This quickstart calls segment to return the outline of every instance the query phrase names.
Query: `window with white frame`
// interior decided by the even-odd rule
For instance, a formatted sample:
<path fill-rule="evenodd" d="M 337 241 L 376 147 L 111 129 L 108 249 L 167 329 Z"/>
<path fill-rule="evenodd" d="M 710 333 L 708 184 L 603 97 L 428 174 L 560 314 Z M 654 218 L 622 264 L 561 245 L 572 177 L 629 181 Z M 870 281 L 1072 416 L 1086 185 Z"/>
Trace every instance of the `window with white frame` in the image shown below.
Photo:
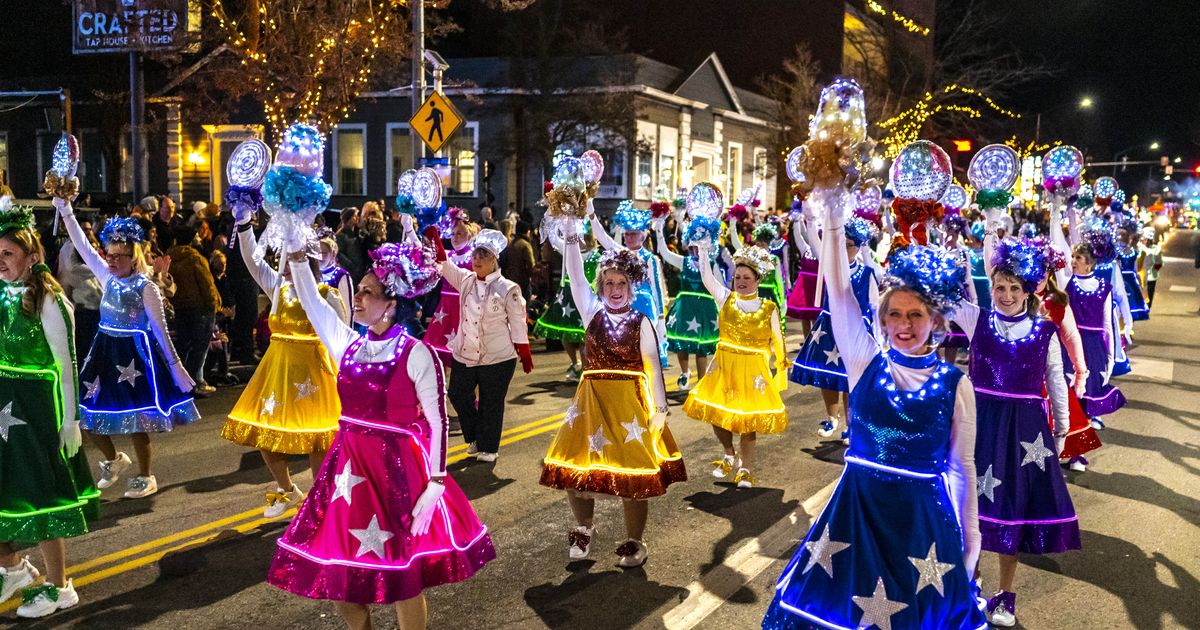
<path fill-rule="evenodd" d="M 409 125 L 405 123 L 387 123 L 387 192 L 388 196 L 397 194 L 396 185 L 398 179 L 403 172 L 413 168 L 413 155 Z"/>
<path fill-rule="evenodd" d="M 678 130 L 672 127 L 659 126 L 659 140 L 658 149 L 659 153 L 656 189 L 656 196 L 660 194 L 667 198 L 674 198 L 674 189 L 677 184 L 677 164 Z"/>
<path fill-rule="evenodd" d="M 734 198 L 739 195 L 742 188 L 742 144 L 731 142 L 728 144 L 726 165 L 725 163 L 727 175 L 727 195 Z"/>
<path fill-rule="evenodd" d="M 753 175 L 754 185 L 765 189 L 767 177 L 768 163 L 768 154 L 767 149 L 760 147 L 754 147 Z"/>
<path fill-rule="evenodd" d="M 449 196 L 463 196 L 472 197 L 477 195 L 478 169 L 479 164 L 478 153 L 478 122 L 470 122 L 457 132 L 447 145 L 445 155 L 449 163 L 449 181 L 445 194 Z"/>
<path fill-rule="evenodd" d="M 637 141 L 635 155 L 635 175 L 634 198 L 640 200 L 651 200 L 655 185 L 655 151 L 657 147 L 657 125 L 644 121 L 637 121 Z"/>
<path fill-rule="evenodd" d="M 333 181 L 334 195 L 365 196 L 367 181 L 366 158 L 366 124 L 343 124 L 337 126 L 334 133 L 333 154 Z"/>

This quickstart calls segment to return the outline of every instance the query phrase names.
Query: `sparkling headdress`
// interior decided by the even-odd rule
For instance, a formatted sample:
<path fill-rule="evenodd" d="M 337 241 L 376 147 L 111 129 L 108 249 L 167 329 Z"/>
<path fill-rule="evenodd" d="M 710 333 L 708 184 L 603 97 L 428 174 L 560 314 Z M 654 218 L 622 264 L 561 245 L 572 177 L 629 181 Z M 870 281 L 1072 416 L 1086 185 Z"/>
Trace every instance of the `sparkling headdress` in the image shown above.
<path fill-rule="evenodd" d="M 752 240 L 756 242 L 761 240 L 772 241 L 779 237 L 779 232 L 777 226 L 770 222 L 764 222 L 756 225 L 752 232 Z"/>
<path fill-rule="evenodd" d="M 1020 279 L 1026 291 L 1033 294 L 1038 284 L 1045 278 L 1047 270 L 1046 248 L 1043 242 L 1026 238 L 1020 239 L 1001 239 L 992 257 L 991 263 L 994 271 L 1004 273 Z"/>
<path fill-rule="evenodd" d="M 867 220 L 861 217 L 856 216 L 849 219 L 845 225 L 845 234 L 857 247 L 861 247 L 870 241 L 874 237 L 875 233 L 874 224 Z"/>
<path fill-rule="evenodd" d="M 714 247 L 719 240 L 721 229 L 721 224 L 717 219 L 708 217 L 696 217 L 689 224 L 684 236 L 684 243 L 688 246 L 697 246 L 703 242 L 707 242 Z"/>
<path fill-rule="evenodd" d="M 614 271 L 624 274 L 633 285 L 641 284 L 647 280 L 647 272 L 645 264 L 638 254 L 624 248 L 616 250 L 611 250 L 604 253 L 598 262 L 596 276 L 598 281 L 606 271 Z"/>
<path fill-rule="evenodd" d="M 947 212 L 942 219 L 942 226 L 945 231 L 963 236 L 966 236 L 969 232 L 968 221 L 959 213 L 951 213 Z"/>
<path fill-rule="evenodd" d="M 111 243 L 118 243 L 137 244 L 146 241 L 144 232 L 136 219 L 129 217 L 116 217 L 108 220 L 99 235 L 100 242 L 105 246 Z"/>
<path fill-rule="evenodd" d="M 883 281 L 884 287 L 888 289 L 903 287 L 917 292 L 944 314 L 952 312 L 964 298 L 964 284 L 966 280 L 966 273 L 952 253 L 935 250 L 924 246 L 910 246 L 893 254 L 889 261 L 888 272 Z"/>
<path fill-rule="evenodd" d="M 372 269 L 381 282 L 395 295 L 410 299 L 425 294 L 437 285 L 441 278 L 434 251 L 411 242 L 399 244 L 386 243 L 369 253 L 374 263 Z"/>
<path fill-rule="evenodd" d="M 743 265 L 755 270 L 760 278 L 764 278 L 768 276 L 775 270 L 776 264 L 775 258 L 764 248 L 757 246 L 750 246 L 741 248 L 733 257 L 733 261 L 735 265 Z"/>
<path fill-rule="evenodd" d="M 650 210 L 636 207 L 632 200 L 623 200 L 619 205 L 613 216 L 613 221 L 624 230 L 637 231 L 646 230 L 650 225 L 652 214 Z"/>
<path fill-rule="evenodd" d="M 23 229 L 33 230 L 35 224 L 33 208 L 15 205 L 12 197 L 7 195 L 0 198 L 0 233 Z"/>
<path fill-rule="evenodd" d="M 1065 253 L 1056 247 L 1045 237 L 1038 237 L 1030 240 L 1042 248 L 1045 261 L 1045 265 L 1050 272 L 1054 272 L 1066 268 L 1067 264 L 1067 257 Z"/>
<path fill-rule="evenodd" d="M 1084 225 L 1081 234 L 1083 243 L 1088 246 L 1096 262 L 1101 263 L 1112 262 L 1116 257 L 1115 233 L 1111 226 L 1102 220 L 1094 219 Z"/>

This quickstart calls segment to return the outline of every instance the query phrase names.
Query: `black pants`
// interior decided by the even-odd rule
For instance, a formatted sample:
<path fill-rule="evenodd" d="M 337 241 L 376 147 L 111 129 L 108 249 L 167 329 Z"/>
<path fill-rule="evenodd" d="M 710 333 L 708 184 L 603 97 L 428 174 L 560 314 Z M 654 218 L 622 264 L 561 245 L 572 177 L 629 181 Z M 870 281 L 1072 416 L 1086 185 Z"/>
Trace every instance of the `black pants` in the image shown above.
<path fill-rule="evenodd" d="M 232 358 L 243 363 L 255 363 L 255 347 L 254 332 L 258 317 L 258 301 L 259 289 L 256 283 L 251 279 L 231 280 L 229 286 L 234 299 L 235 313 L 229 329 L 229 351 Z"/>
<path fill-rule="evenodd" d="M 176 313 L 175 326 L 177 339 L 176 348 L 184 367 L 197 384 L 205 383 L 204 367 L 212 334 L 212 330 L 215 312 L 198 309 L 177 308 Z"/>
<path fill-rule="evenodd" d="M 1157 280 L 1148 280 L 1147 283 L 1148 306 L 1152 306 L 1154 298 L 1155 291 Z"/>
<path fill-rule="evenodd" d="M 468 444 L 474 442 L 481 453 L 497 453 L 502 430 L 508 388 L 514 374 L 516 362 L 515 358 L 500 363 L 470 367 L 453 359 L 448 390 L 448 397 L 458 416 L 464 440 Z M 475 390 L 478 385 L 479 393 L 477 402 Z"/>

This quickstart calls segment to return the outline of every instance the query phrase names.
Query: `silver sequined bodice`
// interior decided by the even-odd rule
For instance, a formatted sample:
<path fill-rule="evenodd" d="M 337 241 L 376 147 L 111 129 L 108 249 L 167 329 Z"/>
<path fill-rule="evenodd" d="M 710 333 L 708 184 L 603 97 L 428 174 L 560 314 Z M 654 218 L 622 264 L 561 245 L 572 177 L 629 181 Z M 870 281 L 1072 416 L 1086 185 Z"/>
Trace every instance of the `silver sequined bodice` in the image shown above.
<path fill-rule="evenodd" d="M 145 286 L 149 280 L 144 274 L 136 273 L 124 279 L 110 278 L 104 290 L 100 306 L 101 323 L 106 326 L 116 328 L 146 330 L 148 326 L 148 319 L 145 308 L 143 294 Z"/>

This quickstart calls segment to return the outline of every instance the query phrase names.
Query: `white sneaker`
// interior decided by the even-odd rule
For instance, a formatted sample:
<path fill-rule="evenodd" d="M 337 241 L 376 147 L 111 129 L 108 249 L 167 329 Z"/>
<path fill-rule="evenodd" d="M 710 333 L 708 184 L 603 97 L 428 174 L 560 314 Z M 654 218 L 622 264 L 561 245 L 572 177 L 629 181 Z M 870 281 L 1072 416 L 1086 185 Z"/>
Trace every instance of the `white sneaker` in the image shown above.
<path fill-rule="evenodd" d="M 682 373 L 678 378 L 677 383 L 678 391 L 687 391 L 691 389 L 691 375 L 690 371 Z"/>
<path fill-rule="evenodd" d="M 71 580 L 67 580 L 66 586 L 59 588 L 51 584 L 45 583 L 25 594 L 25 601 L 17 610 L 18 617 L 27 618 L 40 618 L 51 614 L 56 611 L 73 607 L 79 603 L 79 598 Z"/>
<path fill-rule="evenodd" d="M 622 568 L 636 568 L 641 566 L 646 562 L 648 554 L 646 545 L 641 541 L 633 539 L 628 539 L 616 549 L 617 556 L 620 556 L 617 565 Z"/>
<path fill-rule="evenodd" d="M 580 560 L 585 558 L 589 555 L 591 541 L 595 531 L 595 527 L 588 528 L 583 526 L 577 526 L 568 534 L 569 550 L 569 558 L 572 560 Z"/>
<path fill-rule="evenodd" d="M 137 476 L 128 480 L 127 489 L 123 496 L 126 498 L 143 498 L 155 494 L 158 490 L 156 478 L 154 475 L 147 476 Z"/>
<path fill-rule="evenodd" d="M 1075 456 L 1070 459 L 1069 466 L 1070 470 L 1080 472 L 1086 472 L 1088 462 L 1083 456 Z"/>
<path fill-rule="evenodd" d="M 103 460 L 98 463 L 100 476 L 96 483 L 97 488 L 101 489 L 105 489 L 112 486 L 123 472 L 131 465 L 131 461 L 127 454 L 123 452 L 118 452 L 116 458 L 112 460 Z"/>
<path fill-rule="evenodd" d="M 490 463 L 496 461 L 498 457 L 498 453 L 477 452 L 475 455 L 475 460 L 481 462 L 486 462 Z"/>
<path fill-rule="evenodd" d="M 567 383 L 577 383 L 580 381 L 581 371 L 575 364 L 571 364 L 565 374 L 564 377 Z"/>
<path fill-rule="evenodd" d="M 750 472 L 745 468 L 739 468 L 734 480 L 735 483 L 738 488 L 745 489 L 753 488 L 756 482 L 756 480 Z"/>
<path fill-rule="evenodd" d="M 838 426 L 838 419 L 833 417 L 829 417 L 825 420 L 820 422 L 819 429 L 817 433 L 819 437 L 825 438 L 832 437 Z"/>
<path fill-rule="evenodd" d="M 712 474 L 715 478 L 722 479 L 732 473 L 736 462 L 734 455 L 725 455 L 720 459 L 712 462 L 713 467 Z"/>
<path fill-rule="evenodd" d="M 1105 429 L 1105 423 L 1098 417 L 1090 419 L 1090 424 L 1093 429 L 1099 431 Z"/>
<path fill-rule="evenodd" d="M 476 455 L 479 451 L 476 442 L 472 442 L 467 445 L 466 453 L 470 455 Z"/>
<path fill-rule="evenodd" d="M 285 491 L 281 488 L 277 488 L 275 492 L 269 492 L 266 494 L 267 506 L 264 510 L 263 514 L 264 518 L 272 519 L 280 516 L 290 509 L 299 505 L 305 499 L 305 494 L 293 483 L 291 490 Z"/>
<path fill-rule="evenodd" d="M 24 556 L 15 567 L 0 568 L 0 602 L 6 601 L 22 589 L 33 583 L 40 575 L 38 571 L 28 560 L 28 556 Z"/>

